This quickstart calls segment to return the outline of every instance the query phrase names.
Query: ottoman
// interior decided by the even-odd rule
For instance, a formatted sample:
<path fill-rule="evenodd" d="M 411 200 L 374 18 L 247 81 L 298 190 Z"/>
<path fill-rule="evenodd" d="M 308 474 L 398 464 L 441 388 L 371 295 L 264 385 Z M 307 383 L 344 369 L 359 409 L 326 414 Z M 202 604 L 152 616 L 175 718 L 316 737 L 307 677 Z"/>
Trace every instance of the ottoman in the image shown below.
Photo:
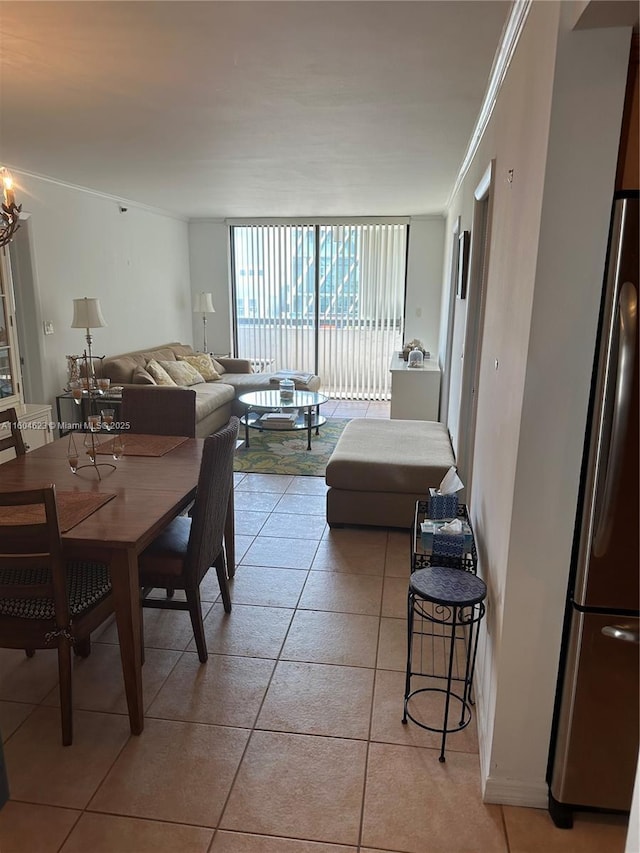
<path fill-rule="evenodd" d="M 437 487 L 450 466 L 456 465 L 447 427 L 439 422 L 406 420 L 355 419 L 347 424 L 331 456 L 326 468 L 327 498 L 327 521 L 331 527 L 347 524 L 410 528 L 414 517 L 416 500 L 426 498 L 429 487 Z"/>

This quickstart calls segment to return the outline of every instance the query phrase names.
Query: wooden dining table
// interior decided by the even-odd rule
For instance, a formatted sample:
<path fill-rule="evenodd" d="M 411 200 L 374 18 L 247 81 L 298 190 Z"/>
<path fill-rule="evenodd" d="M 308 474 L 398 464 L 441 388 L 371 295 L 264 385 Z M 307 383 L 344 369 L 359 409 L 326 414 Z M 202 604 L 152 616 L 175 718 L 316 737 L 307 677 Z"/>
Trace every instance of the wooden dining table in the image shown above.
<path fill-rule="evenodd" d="M 141 620 L 138 556 L 178 514 L 184 511 L 195 497 L 204 440 L 190 438 L 163 456 L 143 456 L 125 455 L 115 462 L 115 469 L 100 468 L 100 480 L 94 467 L 85 467 L 72 474 L 67 459 L 69 439 L 65 437 L 0 465 L 0 491 L 9 491 L 39 487 L 53 483 L 57 492 L 111 493 L 116 495 L 62 535 L 64 551 L 69 558 L 82 558 L 109 563 L 131 733 L 140 735 L 144 726 L 142 683 Z M 225 546 L 229 575 L 233 576 L 235 561 L 233 546 L 233 492 L 230 499 L 225 530 Z M 96 461 L 112 462 L 111 457 L 97 455 Z"/>

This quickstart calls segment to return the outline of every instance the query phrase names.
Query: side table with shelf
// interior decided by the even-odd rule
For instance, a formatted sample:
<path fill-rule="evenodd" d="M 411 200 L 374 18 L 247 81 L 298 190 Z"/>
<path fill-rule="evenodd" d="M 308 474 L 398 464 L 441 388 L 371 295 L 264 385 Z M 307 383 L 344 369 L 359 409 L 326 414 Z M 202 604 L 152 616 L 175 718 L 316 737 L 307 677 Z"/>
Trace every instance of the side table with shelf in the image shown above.
<path fill-rule="evenodd" d="M 57 426 L 61 438 L 72 430 L 80 432 L 84 432 L 90 414 L 99 414 L 101 409 L 110 408 L 114 410 L 115 421 L 119 420 L 123 394 L 119 393 L 108 392 L 99 396 L 90 395 L 84 391 L 79 406 L 76 402 L 71 392 L 67 391 L 56 396 Z"/>
<path fill-rule="evenodd" d="M 428 517 L 428 501 L 417 501 L 411 543 L 411 570 L 407 601 L 408 635 L 406 674 L 402 723 L 410 720 L 421 728 L 442 734 L 439 761 L 445 762 L 446 735 L 466 728 L 471 721 L 472 689 L 480 626 L 485 611 L 486 585 L 477 575 L 477 553 L 472 530 L 470 544 L 459 557 L 436 555 L 422 545 L 420 523 Z M 433 704 L 420 705 L 427 699 L 439 698 L 443 702 L 441 724 L 433 722 Z M 460 503 L 457 517 L 469 523 L 466 505 Z M 412 678 L 425 679 L 426 687 L 412 688 Z M 450 723 L 450 715 L 459 711 L 454 723 Z"/>

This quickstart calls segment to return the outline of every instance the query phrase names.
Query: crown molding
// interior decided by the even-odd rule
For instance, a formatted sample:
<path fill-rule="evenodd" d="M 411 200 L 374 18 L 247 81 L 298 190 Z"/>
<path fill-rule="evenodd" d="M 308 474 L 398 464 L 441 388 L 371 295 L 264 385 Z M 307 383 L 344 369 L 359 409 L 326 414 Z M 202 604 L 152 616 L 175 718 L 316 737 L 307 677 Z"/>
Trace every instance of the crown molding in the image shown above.
<path fill-rule="evenodd" d="M 514 0 L 508 17 L 505 23 L 494 59 L 489 78 L 488 84 L 479 114 L 457 177 L 446 204 L 446 208 L 449 208 L 465 177 L 472 161 L 476 154 L 494 109 L 502 84 L 505 78 L 532 4 L 532 0 Z"/>
<path fill-rule="evenodd" d="M 187 218 L 173 213 L 169 211 L 140 203 L 123 197 L 119 197 L 96 190 L 56 179 L 37 173 L 31 172 L 9 164 L 6 165 L 14 176 L 18 175 L 51 184 L 63 188 L 79 192 L 114 203 L 127 208 L 135 208 L 139 210 L 172 219 L 184 222 L 188 222 Z"/>

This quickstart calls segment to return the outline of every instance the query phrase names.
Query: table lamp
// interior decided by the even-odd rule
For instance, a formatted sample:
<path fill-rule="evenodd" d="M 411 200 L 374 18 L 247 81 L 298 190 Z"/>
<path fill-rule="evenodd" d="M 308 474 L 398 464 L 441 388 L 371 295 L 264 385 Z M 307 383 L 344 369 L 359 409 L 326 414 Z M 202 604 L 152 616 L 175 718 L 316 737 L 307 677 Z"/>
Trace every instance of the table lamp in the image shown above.
<path fill-rule="evenodd" d="M 91 329 L 104 327 L 107 325 L 103 317 L 98 298 L 78 298 L 73 300 L 74 312 L 71 328 L 84 328 L 86 331 L 86 338 L 88 350 L 87 381 L 90 385 L 90 379 L 95 379 L 95 374 L 91 346 L 92 342 Z"/>

